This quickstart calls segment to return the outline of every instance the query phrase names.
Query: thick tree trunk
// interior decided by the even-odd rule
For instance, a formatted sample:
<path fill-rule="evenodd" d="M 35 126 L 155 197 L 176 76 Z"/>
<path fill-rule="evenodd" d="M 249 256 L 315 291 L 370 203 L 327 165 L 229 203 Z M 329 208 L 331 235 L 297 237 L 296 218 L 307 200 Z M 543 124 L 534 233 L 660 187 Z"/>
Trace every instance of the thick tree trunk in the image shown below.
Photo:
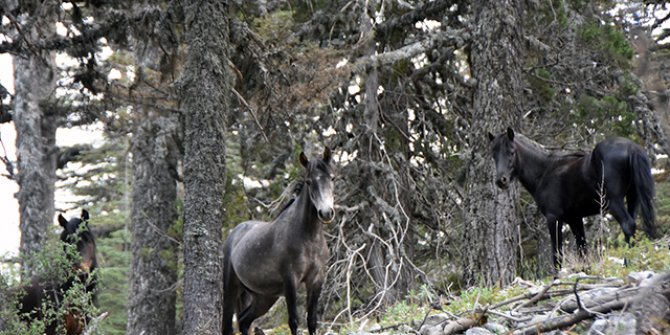
<path fill-rule="evenodd" d="M 40 104 L 54 93 L 57 79 L 54 53 L 35 51 L 21 57 L 14 57 L 15 94 L 14 119 L 17 134 L 16 143 L 18 176 L 17 180 L 19 187 L 17 195 L 20 211 L 20 229 L 21 233 L 20 254 L 24 256 L 39 250 L 46 239 L 48 225 L 54 223 L 54 193 L 56 162 L 55 136 L 57 127 L 56 116 L 52 114 Z M 25 14 L 21 20 L 27 30 L 22 32 L 28 40 L 55 36 L 55 22 L 58 9 L 54 1 L 46 1 L 40 5 L 34 4 L 41 14 L 37 20 L 35 15 Z"/>
<path fill-rule="evenodd" d="M 228 3 L 224 1 L 185 1 L 184 8 L 188 56 L 180 86 L 185 120 L 184 130 L 185 134 L 184 141 L 185 150 L 184 165 L 185 198 L 184 205 L 184 334 L 220 334 L 222 327 L 222 236 L 223 200 L 225 185 L 225 159 L 224 116 L 228 109 L 230 87 L 228 71 Z"/>
<path fill-rule="evenodd" d="M 179 150 L 176 142 L 178 123 L 176 115 L 162 114 L 160 108 L 152 97 L 158 87 L 162 91 L 170 91 L 166 81 L 160 80 L 165 73 L 161 73 L 159 64 L 166 50 L 173 51 L 177 47 L 161 41 L 169 40 L 170 32 L 162 29 L 164 35 L 153 39 L 146 38 L 151 34 L 142 34 L 140 30 L 145 29 L 151 32 L 156 26 L 136 27 L 134 50 L 138 74 L 134 86 L 144 98 L 144 105 L 136 107 L 140 116 L 132 138 L 132 168 L 133 173 L 132 206 L 130 228 L 132 236 L 131 245 L 132 256 L 128 310 L 127 334 L 175 334 L 177 267 L 177 242 L 169 235 L 177 220 L 177 169 Z M 143 1 L 134 4 L 134 13 L 159 6 L 161 1 Z"/>
<path fill-rule="evenodd" d="M 127 334 L 163 334 L 167 335 L 175 333 L 175 313 L 177 270 L 177 246 L 175 240 L 168 235 L 177 218 L 176 201 L 176 181 L 174 172 L 177 164 L 177 151 L 173 140 L 176 129 L 176 120 L 166 117 L 151 118 L 148 114 L 134 133 L 132 149 L 132 162 L 133 178 L 131 226 L 131 247 L 132 257 L 129 298 Z"/>
<path fill-rule="evenodd" d="M 519 0 L 494 1 L 479 0 L 473 6 L 473 11 L 476 15 L 474 26 L 474 35 L 471 53 L 471 71 L 478 84 L 474 95 L 473 116 L 468 142 L 468 149 L 470 154 L 467 175 L 467 195 L 465 206 L 465 255 L 464 278 L 467 284 L 506 284 L 512 281 L 515 276 L 517 261 L 516 247 L 518 243 L 517 225 L 519 221 L 515 204 L 518 194 L 516 186 L 510 187 L 509 191 L 502 191 L 495 188 L 493 180 L 494 173 L 492 159 L 489 153 L 489 142 L 486 132 L 498 132 L 508 126 L 515 126 L 521 114 L 521 107 L 517 104 L 522 93 L 521 70 L 522 56 L 519 49 L 522 42 Z"/>

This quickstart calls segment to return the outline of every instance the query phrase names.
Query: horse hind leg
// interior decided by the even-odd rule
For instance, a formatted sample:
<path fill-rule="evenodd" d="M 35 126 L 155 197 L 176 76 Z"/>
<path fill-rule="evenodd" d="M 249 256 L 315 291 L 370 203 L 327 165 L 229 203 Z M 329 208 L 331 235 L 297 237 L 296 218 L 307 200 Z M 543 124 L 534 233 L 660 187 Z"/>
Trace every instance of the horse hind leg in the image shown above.
<path fill-rule="evenodd" d="M 630 190 L 626 196 L 627 208 L 629 214 L 632 219 L 632 226 L 634 233 L 636 230 L 636 220 L 637 212 L 640 206 L 638 194 L 634 191 Z"/>
<path fill-rule="evenodd" d="M 232 319 L 236 308 L 240 302 L 243 291 L 241 284 L 237 278 L 229 262 L 224 259 L 224 269 L 223 302 L 222 300 L 223 308 L 223 314 L 222 335 L 232 335 L 234 331 Z"/>
<path fill-rule="evenodd" d="M 609 200 L 609 209 L 613 216 L 619 223 L 622 229 L 625 236 L 625 240 L 628 245 L 630 245 L 630 237 L 635 235 L 636 226 L 634 218 L 632 218 L 628 211 L 625 208 L 624 204 L 623 197 L 617 197 Z"/>
<path fill-rule="evenodd" d="M 279 297 L 271 297 L 265 296 L 253 295 L 252 301 L 250 305 L 245 308 L 238 316 L 238 322 L 240 330 L 241 335 L 248 335 L 250 326 L 255 319 L 265 314 L 274 304 Z"/>

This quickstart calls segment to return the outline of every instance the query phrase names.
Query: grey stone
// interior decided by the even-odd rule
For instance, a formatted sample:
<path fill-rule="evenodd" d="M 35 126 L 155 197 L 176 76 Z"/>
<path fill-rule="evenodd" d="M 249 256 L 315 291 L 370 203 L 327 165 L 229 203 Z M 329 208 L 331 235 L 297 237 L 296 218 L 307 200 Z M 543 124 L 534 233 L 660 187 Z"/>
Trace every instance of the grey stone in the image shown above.
<path fill-rule="evenodd" d="M 491 322 L 487 322 L 483 327 L 489 331 L 495 334 L 505 334 L 509 332 L 509 329 L 503 325 L 502 325 L 498 323 Z"/>
<path fill-rule="evenodd" d="M 593 323 L 587 334 L 588 335 L 598 335 L 602 334 L 615 335 L 636 335 L 636 329 L 637 323 L 634 315 L 630 313 L 624 313 L 622 314 L 616 314 L 610 315 L 605 318 L 599 319 L 593 322 Z"/>
<path fill-rule="evenodd" d="M 468 329 L 465 333 L 465 335 L 495 335 L 495 334 L 484 328 L 480 327 L 473 327 L 475 328 Z"/>

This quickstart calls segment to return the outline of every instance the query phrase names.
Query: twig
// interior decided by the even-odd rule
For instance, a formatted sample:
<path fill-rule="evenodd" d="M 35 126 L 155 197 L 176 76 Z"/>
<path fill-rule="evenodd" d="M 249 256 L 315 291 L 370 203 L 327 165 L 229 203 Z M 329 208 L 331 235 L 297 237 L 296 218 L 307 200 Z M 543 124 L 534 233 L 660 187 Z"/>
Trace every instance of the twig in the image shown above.
<path fill-rule="evenodd" d="M 554 286 L 554 282 L 552 281 L 551 283 L 547 285 L 538 293 L 529 300 L 526 302 L 514 308 L 513 311 L 516 311 L 521 308 L 537 303 L 548 292 L 550 288 Z"/>
<path fill-rule="evenodd" d="M 83 335 L 90 335 L 94 333 L 102 320 L 103 320 L 108 316 L 109 312 L 104 312 L 90 321 Z"/>

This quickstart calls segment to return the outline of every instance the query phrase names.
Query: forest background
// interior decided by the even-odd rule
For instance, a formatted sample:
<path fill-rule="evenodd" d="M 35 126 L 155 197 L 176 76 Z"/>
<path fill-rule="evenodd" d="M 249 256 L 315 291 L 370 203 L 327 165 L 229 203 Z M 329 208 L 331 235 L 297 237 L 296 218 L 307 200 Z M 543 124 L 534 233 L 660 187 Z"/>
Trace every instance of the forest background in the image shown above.
<path fill-rule="evenodd" d="M 588 149 L 606 137 L 620 134 L 644 145 L 656 168 L 658 222 L 662 234 L 668 233 L 668 110 L 668 29 L 663 25 L 670 16 L 665 1 L 580 1 L 576 0 L 442 1 L 272 1 L 5 1 L 1 2 L 0 52 L 14 57 L 14 89 L 0 87 L 0 122 L 15 126 L 17 160 L 5 160 L 5 177 L 17 182 L 21 236 L 18 263 L 55 238 L 55 213 L 86 208 L 92 214 L 91 226 L 99 240 L 100 310 L 110 312 L 101 327 L 101 333 L 219 333 L 219 321 L 221 240 L 233 226 L 246 219 L 271 219 L 273 202 L 299 173 L 296 157 L 301 150 L 316 156 L 325 145 L 333 148 L 338 165 L 336 185 L 337 221 L 327 229 L 331 258 L 322 304 L 325 325 L 339 325 L 399 306 L 431 305 L 475 285 L 504 287 L 516 278 L 543 278 L 550 273 L 547 228 L 531 198 L 518 185 L 504 192 L 495 188 L 487 135 L 510 126 L 553 149 Z M 56 129 L 101 126 L 104 144 L 56 146 Z M 621 242 L 618 225 L 601 216 L 588 222 L 587 238 L 592 246 L 599 237 L 608 241 L 598 251 L 616 248 Z M 56 189 L 66 189 L 80 198 L 56 209 Z M 639 264 L 639 268 L 668 267 L 663 262 Z M 620 268 L 603 257 L 600 268 Z M 70 62 L 56 62 L 66 54 Z"/>

